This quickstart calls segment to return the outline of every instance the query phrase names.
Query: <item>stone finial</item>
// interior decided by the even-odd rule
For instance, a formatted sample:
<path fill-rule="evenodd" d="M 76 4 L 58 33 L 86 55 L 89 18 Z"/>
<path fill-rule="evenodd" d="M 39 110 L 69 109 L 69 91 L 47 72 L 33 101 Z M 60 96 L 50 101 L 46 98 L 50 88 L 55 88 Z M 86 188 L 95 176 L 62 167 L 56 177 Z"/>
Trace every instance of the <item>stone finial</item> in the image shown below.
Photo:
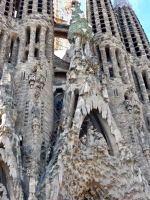
<path fill-rule="evenodd" d="M 75 39 L 79 37 L 83 40 L 86 41 L 90 41 L 92 38 L 93 37 L 92 30 L 91 26 L 88 24 L 87 20 L 84 15 L 83 11 L 81 11 L 80 6 L 79 4 L 75 4 L 73 8 L 71 9 L 73 10 L 72 14 L 72 18 L 70 22 L 70 25 L 68 34 L 68 38 L 70 42 L 71 43 L 75 43 Z"/>
<path fill-rule="evenodd" d="M 118 9 L 120 7 L 127 6 L 131 7 L 131 3 L 130 5 L 129 0 L 114 0 L 114 5 L 115 9 Z"/>

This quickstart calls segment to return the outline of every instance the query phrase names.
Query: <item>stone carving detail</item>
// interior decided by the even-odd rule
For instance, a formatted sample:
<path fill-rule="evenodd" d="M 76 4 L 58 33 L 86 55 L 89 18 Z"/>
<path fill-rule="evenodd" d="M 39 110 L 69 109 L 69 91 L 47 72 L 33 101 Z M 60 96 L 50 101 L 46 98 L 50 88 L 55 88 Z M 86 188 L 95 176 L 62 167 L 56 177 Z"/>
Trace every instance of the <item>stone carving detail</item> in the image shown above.
<path fill-rule="evenodd" d="M 124 103 L 126 107 L 126 108 L 131 115 L 132 108 L 132 104 L 131 100 L 125 100 Z"/>
<path fill-rule="evenodd" d="M 0 183 L 0 199 L 3 200 L 9 200 L 7 197 L 7 193 L 6 189 L 3 185 L 3 184 Z"/>
<path fill-rule="evenodd" d="M 30 74 L 28 78 L 31 89 L 34 89 L 34 96 L 35 100 L 34 100 L 35 102 L 38 101 L 40 95 L 42 90 L 43 90 L 43 89 L 45 85 L 46 79 L 42 74 L 41 66 L 38 64 L 37 67 L 36 65 L 32 74 Z"/>
<path fill-rule="evenodd" d="M 145 198 L 145 190 L 150 191 L 147 185 L 145 189 L 141 186 L 144 180 L 140 173 L 140 169 L 137 169 L 133 161 L 134 159 L 131 151 L 123 139 L 119 130 L 113 118 L 108 104 L 109 100 L 106 85 L 107 87 L 107 81 L 104 75 L 103 80 L 99 81 L 99 75 L 100 67 L 97 60 L 94 56 L 85 56 L 82 50 L 83 47 L 81 42 L 83 36 L 79 34 L 77 39 L 74 40 L 75 46 L 75 51 L 70 64 L 70 67 L 67 73 L 67 78 L 66 89 L 64 97 L 64 102 L 62 112 L 62 121 L 61 126 L 62 132 L 57 139 L 55 147 L 53 148 L 54 156 L 47 167 L 47 173 L 43 184 L 49 185 L 49 189 L 46 190 L 46 199 L 54 200 L 61 196 L 61 199 L 76 199 L 80 200 L 89 199 L 129 199 Z M 118 151 L 118 155 L 112 156 L 109 155 L 109 147 L 102 133 L 93 129 L 93 126 L 89 126 L 86 133 L 80 138 L 79 135 L 84 118 L 93 111 L 94 110 L 100 114 L 102 118 L 106 123 L 110 132 L 108 133 L 114 137 L 114 142 Z M 127 104 L 128 108 L 133 104 Z M 77 92 L 78 96 L 75 97 Z"/>
<path fill-rule="evenodd" d="M 23 1 L 18 5 L 19 0 L 0 0 L 0 19 L 1 23 L 0 34 L 0 166 L 0 180 L 3 169 L 6 173 L 5 180 L 1 179 L 0 190 L 0 200 L 57 200 L 150 200 L 150 134 L 145 125 L 150 125 L 150 106 L 149 102 L 150 78 L 150 54 L 149 43 L 134 13 L 127 0 L 117 0 L 115 13 L 109 1 L 91 0 L 87 2 L 87 10 L 88 22 L 80 8 L 80 3 L 72 0 L 72 16 L 69 27 L 63 24 L 54 23 L 52 8 L 52 1 L 48 0 L 38 1 Z M 53 46 L 54 34 L 65 36 L 67 32 L 71 47 L 67 52 L 67 62 L 54 56 L 54 50 Z M 14 7 L 18 7 L 18 12 L 15 11 Z M 12 20 L 12 10 L 14 19 Z"/>

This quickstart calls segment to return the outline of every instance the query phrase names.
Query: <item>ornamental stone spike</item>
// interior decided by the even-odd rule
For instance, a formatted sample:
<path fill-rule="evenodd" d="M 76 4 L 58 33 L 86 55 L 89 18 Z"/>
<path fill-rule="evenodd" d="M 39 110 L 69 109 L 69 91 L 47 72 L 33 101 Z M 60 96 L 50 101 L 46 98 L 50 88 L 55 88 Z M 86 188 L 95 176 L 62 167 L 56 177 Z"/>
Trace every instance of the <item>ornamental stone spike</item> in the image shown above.
<path fill-rule="evenodd" d="M 127 6 L 131 7 L 131 3 L 130 5 L 129 0 L 114 0 L 114 5 L 115 9 L 118 9 L 120 7 Z"/>

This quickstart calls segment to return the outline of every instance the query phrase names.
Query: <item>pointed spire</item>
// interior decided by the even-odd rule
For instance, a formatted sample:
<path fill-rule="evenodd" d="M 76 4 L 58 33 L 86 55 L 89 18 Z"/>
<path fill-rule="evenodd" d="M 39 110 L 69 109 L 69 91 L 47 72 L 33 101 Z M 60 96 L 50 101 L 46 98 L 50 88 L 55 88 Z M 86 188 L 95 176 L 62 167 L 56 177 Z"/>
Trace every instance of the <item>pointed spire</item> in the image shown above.
<path fill-rule="evenodd" d="M 123 6 L 127 6 L 131 7 L 131 3 L 130 5 L 129 0 L 114 0 L 114 5 L 115 9 L 119 9 L 118 8 Z"/>

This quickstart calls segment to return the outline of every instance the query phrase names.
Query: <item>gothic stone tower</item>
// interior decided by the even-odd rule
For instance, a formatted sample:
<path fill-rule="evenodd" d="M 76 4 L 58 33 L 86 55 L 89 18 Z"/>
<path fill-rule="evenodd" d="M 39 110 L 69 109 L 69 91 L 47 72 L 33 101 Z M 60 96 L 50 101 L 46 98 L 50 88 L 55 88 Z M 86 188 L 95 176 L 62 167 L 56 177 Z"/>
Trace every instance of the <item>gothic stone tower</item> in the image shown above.
<path fill-rule="evenodd" d="M 1 123 L 2 146 L 4 153 L 4 162 L 7 163 L 12 172 L 9 174 L 5 172 L 8 180 L 12 180 L 13 183 L 8 183 L 7 188 L 9 192 L 10 199 L 36 199 L 35 195 L 37 187 L 40 181 L 43 169 L 46 164 L 47 153 L 50 145 L 50 141 L 53 128 L 53 91 L 52 87 L 53 67 L 53 15 L 52 2 L 48 0 L 43 1 L 39 0 L 29 1 L 3 0 L 0 1 L 1 11 L 1 77 L 1 118 L 2 125 Z M 3 137 L 7 138 L 3 143 Z"/>
<path fill-rule="evenodd" d="M 150 49 L 148 40 L 128 0 L 115 0 L 114 8 L 109 0 L 87 0 L 87 20 L 80 9 L 80 5 L 76 0 L 73 4 L 72 18 L 68 32 L 68 38 L 72 46 L 67 52 L 67 62 L 53 56 L 54 36 L 53 2 L 49 0 L 0 0 L 0 6 L 0 138 L 0 199 L 5 200 L 84 200 L 88 199 L 99 200 L 107 200 L 112 199 L 117 200 L 135 200 L 139 199 L 146 200 L 150 199 L 150 108 L 149 104 L 150 76 Z"/>

